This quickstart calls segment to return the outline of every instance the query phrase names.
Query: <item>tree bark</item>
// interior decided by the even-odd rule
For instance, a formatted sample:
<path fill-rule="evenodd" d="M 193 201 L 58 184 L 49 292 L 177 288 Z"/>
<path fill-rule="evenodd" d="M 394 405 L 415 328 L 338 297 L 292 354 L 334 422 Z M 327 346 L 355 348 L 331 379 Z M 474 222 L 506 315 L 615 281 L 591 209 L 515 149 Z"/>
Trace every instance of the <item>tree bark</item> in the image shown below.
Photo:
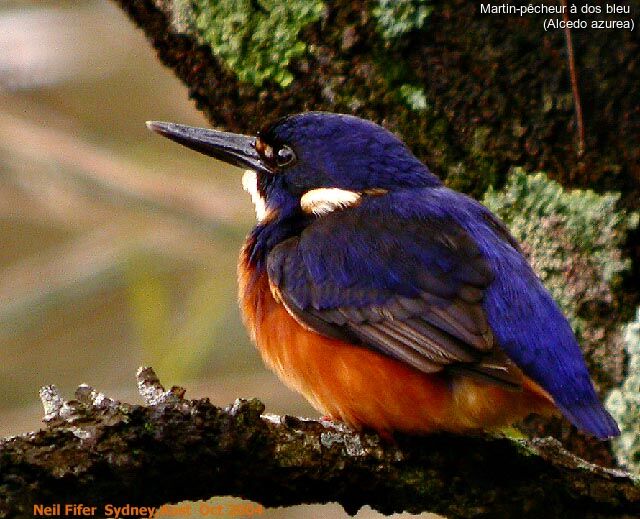
<path fill-rule="evenodd" d="M 104 513 L 106 505 L 156 507 L 185 500 L 206 500 L 213 496 L 234 495 L 269 506 L 338 502 L 351 514 L 366 504 L 386 514 L 397 512 L 436 512 L 452 517 L 634 517 L 640 514 L 640 483 L 625 472 L 594 466 L 568 453 L 553 439 L 524 440 L 485 435 L 469 437 L 442 434 L 420 438 L 401 437 L 392 445 L 372 434 L 352 432 L 339 424 L 263 414 L 264 406 L 258 400 L 239 400 L 223 410 L 205 400 L 184 400 L 181 387 L 165 391 L 150 368 L 140 369 L 137 383 L 147 406 L 124 404 L 110 399 L 87 386 L 78 387 L 74 400 L 64 401 L 53 387 L 43 388 L 41 394 L 45 408 L 47 429 L 0 441 L 0 517 L 34 517 L 34 505 L 60 505 L 63 516 L 66 503 L 96 506 L 98 516 Z"/>

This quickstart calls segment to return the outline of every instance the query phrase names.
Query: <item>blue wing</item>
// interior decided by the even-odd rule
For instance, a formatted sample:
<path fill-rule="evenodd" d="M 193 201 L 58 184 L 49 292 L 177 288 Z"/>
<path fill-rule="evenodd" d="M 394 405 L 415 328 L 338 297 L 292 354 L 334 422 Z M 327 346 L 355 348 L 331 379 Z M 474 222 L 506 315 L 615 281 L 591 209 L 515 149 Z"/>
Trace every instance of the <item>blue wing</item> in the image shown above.
<path fill-rule="evenodd" d="M 406 218 L 391 211 L 377 214 L 376 204 L 366 202 L 358 207 L 333 213 L 316 220 L 299 235 L 281 243 L 268 255 L 267 266 L 270 281 L 289 310 L 298 320 L 320 333 L 370 347 L 427 373 L 445 370 L 460 371 L 514 388 L 520 383 L 512 363 L 495 344 L 482 304 L 483 295 L 493 278 L 489 265 L 468 233 L 451 218 Z"/>

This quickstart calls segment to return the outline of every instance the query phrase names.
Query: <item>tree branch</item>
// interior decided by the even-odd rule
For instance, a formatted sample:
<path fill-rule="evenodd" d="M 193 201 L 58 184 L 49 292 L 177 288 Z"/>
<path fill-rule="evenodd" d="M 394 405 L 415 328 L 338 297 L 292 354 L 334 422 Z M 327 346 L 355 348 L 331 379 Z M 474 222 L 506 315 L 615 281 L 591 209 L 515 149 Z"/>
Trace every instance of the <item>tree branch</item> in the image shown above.
<path fill-rule="evenodd" d="M 420 438 L 400 437 L 395 445 L 385 444 L 376 435 L 355 433 L 338 424 L 262 414 L 265 406 L 256 400 L 239 400 L 224 410 L 205 400 L 184 400 L 181 387 L 165 391 L 151 369 L 140 369 L 137 383 L 147 406 L 121 404 L 86 386 L 79 386 L 74 400 L 64 401 L 52 385 L 41 390 L 47 429 L 0 441 L 0 517 L 33 517 L 35 505 L 84 503 L 102 510 L 105 505 L 155 506 L 186 500 L 200 500 L 223 495 L 239 496 L 269 506 L 338 502 L 351 514 L 366 504 L 384 513 L 433 511 L 452 517 L 495 516 L 547 516 L 615 517 L 640 514 L 640 484 L 629 474 L 592 465 L 566 452 L 555 439 L 519 440 L 485 435 L 474 437 L 437 435 Z"/>

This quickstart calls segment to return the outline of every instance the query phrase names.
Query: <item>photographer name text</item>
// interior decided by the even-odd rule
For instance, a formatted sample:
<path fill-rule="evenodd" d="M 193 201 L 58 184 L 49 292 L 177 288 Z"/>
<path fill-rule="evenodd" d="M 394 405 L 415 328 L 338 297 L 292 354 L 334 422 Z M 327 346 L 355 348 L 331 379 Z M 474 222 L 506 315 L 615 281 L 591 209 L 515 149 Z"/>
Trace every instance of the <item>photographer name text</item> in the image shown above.
<path fill-rule="evenodd" d="M 105 517 L 111 519 L 131 518 L 188 517 L 196 515 L 212 517 L 251 517 L 264 514 L 264 506 L 254 503 L 219 503 L 208 501 L 197 503 L 185 503 L 174 505 L 163 505 L 159 507 L 145 506 L 137 506 L 128 504 L 119 506 L 108 504 L 101 507 L 82 504 L 33 504 L 33 517 Z"/>

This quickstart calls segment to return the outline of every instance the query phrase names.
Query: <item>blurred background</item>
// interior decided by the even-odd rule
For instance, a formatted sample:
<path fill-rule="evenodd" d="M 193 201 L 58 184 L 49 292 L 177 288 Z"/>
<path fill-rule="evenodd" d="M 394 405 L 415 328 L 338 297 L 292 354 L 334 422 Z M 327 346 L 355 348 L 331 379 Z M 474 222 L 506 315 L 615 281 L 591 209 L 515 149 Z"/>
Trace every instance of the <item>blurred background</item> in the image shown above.
<path fill-rule="evenodd" d="M 0 1 L 0 299 L 0 436 L 39 429 L 42 414 L 37 391 L 44 384 L 57 384 L 68 398 L 79 383 L 87 383 L 117 399 L 138 403 L 134 374 L 139 365 L 152 365 L 165 385 L 186 386 L 188 397 L 208 396 L 218 405 L 227 405 L 237 397 L 258 397 L 266 403 L 268 412 L 316 416 L 314 411 L 267 372 L 242 327 L 236 301 L 236 262 L 241 243 L 255 219 L 251 202 L 241 188 L 239 170 L 228 168 L 150 133 L 143 123 L 150 118 L 207 126 L 207 122 L 187 98 L 187 90 L 159 62 L 142 35 L 113 4 L 105 1 Z M 341 507 L 319 506 L 265 512 L 265 517 L 346 517 Z M 358 517 L 376 517 L 371 511 L 362 510 Z"/>

